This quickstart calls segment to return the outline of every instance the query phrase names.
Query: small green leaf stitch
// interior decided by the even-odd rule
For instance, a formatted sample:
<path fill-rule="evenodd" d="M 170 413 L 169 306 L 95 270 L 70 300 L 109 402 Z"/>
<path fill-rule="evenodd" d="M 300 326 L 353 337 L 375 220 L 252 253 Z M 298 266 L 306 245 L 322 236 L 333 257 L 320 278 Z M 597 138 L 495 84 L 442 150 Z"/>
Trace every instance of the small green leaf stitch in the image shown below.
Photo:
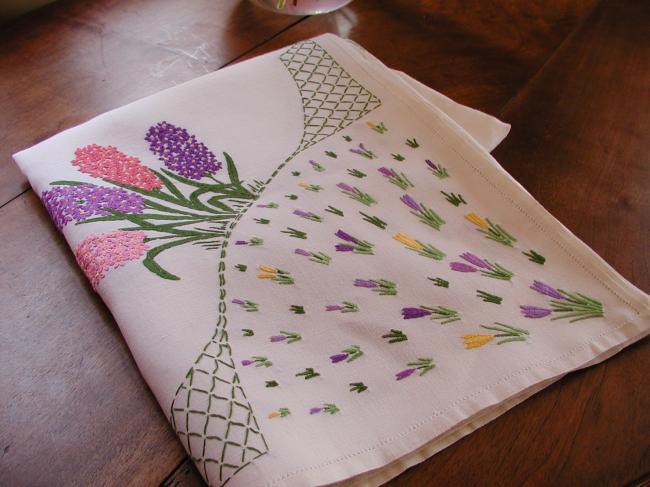
<path fill-rule="evenodd" d="M 427 278 L 433 282 L 435 286 L 447 288 L 449 287 L 449 281 L 446 280 L 438 277 L 434 278 L 429 277 Z"/>
<path fill-rule="evenodd" d="M 313 368 L 309 367 L 302 372 L 295 374 L 296 377 L 304 377 L 305 381 L 319 376 L 321 375 L 317 372 L 315 372 Z"/>
<path fill-rule="evenodd" d="M 298 171 L 292 171 L 291 174 L 296 177 L 300 176 L 302 174 Z"/>
<path fill-rule="evenodd" d="M 254 336 L 254 331 L 250 329 L 242 329 L 243 335 L 243 336 L 247 337 Z"/>
<path fill-rule="evenodd" d="M 408 340 L 408 337 L 401 330 L 391 329 L 389 333 L 382 335 L 382 338 L 387 339 L 389 344 L 395 343 Z"/>
<path fill-rule="evenodd" d="M 440 192 L 445 196 L 447 201 L 453 205 L 457 207 L 461 205 L 462 204 L 466 204 L 466 202 L 462 196 L 463 195 L 452 193 L 447 193 L 443 191 Z"/>
<path fill-rule="evenodd" d="M 325 154 L 330 157 L 333 158 L 337 158 L 337 154 L 335 152 L 331 151 L 325 151 Z"/>
<path fill-rule="evenodd" d="M 295 314 L 305 314 L 305 311 L 303 306 L 299 305 L 291 305 L 289 310 Z"/>
<path fill-rule="evenodd" d="M 405 160 L 405 157 L 402 155 L 398 153 L 399 154 L 391 154 L 393 158 L 394 159 L 401 162 Z"/>
<path fill-rule="evenodd" d="M 285 195 L 285 197 L 291 200 L 297 200 L 298 198 L 298 196 L 294 194 L 287 194 L 289 195 Z"/>
<path fill-rule="evenodd" d="M 544 265 L 546 260 L 546 258 L 540 254 L 533 250 L 528 251 L 530 252 L 522 252 L 523 254 L 529 258 L 529 260 L 540 265 Z"/>
<path fill-rule="evenodd" d="M 347 135 L 342 136 L 343 139 L 348 142 L 351 142 L 352 140 L 351 136 Z"/>
<path fill-rule="evenodd" d="M 350 388 L 350 392 L 355 392 L 360 393 L 365 391 L 369 389 L 368 388 L 363 382 L 355 382 L 349 384 Z"/>
<path fill-rule="evenodd" d="M 270 220 L 269 220 L 265 218 L 255 218 L 253 219 L 256 223 L 260 224 L 264 224 L 265 225 L 270 223 Z"/>
<path fill-rule="evenodd" d="M 278 382 L 274 380 L 269 380 L 271 381 L 265 381 L 265 387 L 270 388 L 277 387 L 279 386 Z"/>
<path fill-rule="evenodd" d="M 414 149 L 419 147 L 419 144 L 415 138 L 411 139 L 407 139 L 405 144 L 412 148 L 414 148 Z"/>
<path fill-rule="evenodd" d="M 360 178 L 360 179 L 366 177 L 367 175 L 361 171 L 360 171 L 356 169 L 347 169 L 348 174 L 355 177 Z"/>
<path fill-rule="evenodd" d="M 241 272 L 246 272 L 247 268 L 247 265 L 243 264 L 238 264 L 234 266 L 234 267 Z"/>

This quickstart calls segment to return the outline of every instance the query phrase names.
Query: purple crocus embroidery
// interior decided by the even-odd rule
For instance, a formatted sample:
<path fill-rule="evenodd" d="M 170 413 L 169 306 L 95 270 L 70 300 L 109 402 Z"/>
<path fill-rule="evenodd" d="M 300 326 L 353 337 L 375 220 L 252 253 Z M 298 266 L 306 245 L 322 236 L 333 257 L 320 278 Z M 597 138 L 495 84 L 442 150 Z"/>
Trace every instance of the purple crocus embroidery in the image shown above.
<path fill-rule="evenodd" d="M 345 360 L 348 358 L 348 354 L 346 353 L 339 353 L 341 354 L 337 354 L 330 356 L 330 359 L 332 363 L 337 363 Z"/>
<path fill-rule="evenodd" d="M 559 300 L 564 300 L 565 298 L 559 291 L 548 285 L 540 281 L 535 280 L 530 288 L 540 293 Z"/>
<path fill-rule="evenodd" d="M 408 206 L 413 210 L 416 212 L 420 212 L 421 208 L 418 204 L 410 195 L 406 194 L 400 198 L 402 202 Z"/>
<path fill-rule="evenodd" d="M 294 253 L 300 255 L 309 257 L 311 254 L 310 252 L 303 249 L 297 248 L 299 249 L 295 249 Z"/>
<path fill-rule="evenodd" d="M 245 240 L 237 240 L 235 243 L 235 245 L 246 245 L 249 243 Z"/>
<path fill-rule="evenodd" d="M 256 362 L 254 360 L 246 359 L 244 360 L 242 360 L 241 363 L 244 366 L 248 366 Z"/>
<path fill-rule="evenodd" d="M 277 342 L 283 341 L 287 339 L 287 337 L 283 335 L 275 335 L 277 336 L 272 336 L 270 337 L 270 341 L 274 343 Z"/>
<path fill-rule="evenodd" d="M 540 318 L 545 317 L 551 314 L 552 310 L 547 308 L 545 308 L 529 305 L 521 305 L 520 308 L 523 316 L 529 318 Z"/>
<path fill-rule="evenodd" d="M 377 170 L 385 176 L 389 178 L 392 177 L 396 177 L 397 175 L 397 173 L 393 170 L 386 167 L 381 167 Z"/>
<path fill-rule="evenodd" d="M 468 262 L 478 267 L 485 269 L 491 269 L 490 265 L 486 262 L 475 255 L 469 252 L 464 253 L 459 256 Z"/>
<path fill-rule="evenodd" d="M 359 287 L 371 288 L 375 288 L 379 286 L 377 284 L 376 282 L 371 280 L 359 279 L 358 278 L 354 280 L 354 286 Z"/>
<path fill-rule="evenodd" d="M 42 193 L 42 200 L 55 225 L 60 230 L 71 221 L 80 222 L 94 216 L 109 216 L 116 212 L 135 214 L 141 214 L 144 209 L 144 199 L 139 195 L 132 193 L 121 188 L 111 188 L 98 186 L 90 183 L 75 185 L 56 186 Z"/>
<path fill-rule="evenodd" d="M 198 180 L 221 169 L 222 165 L 211 151 L 193 135 L 189 134 L 187 130 L 164 121 L 150 128 L 145 137 L 151 151 L 158 156 L 159 160 L 163 162 L 167 168 L 187 178 Z"/>
<path fill-rule="evenodd" d="M 360 155 L 369 159 L 373 159 L 377 157 L 373 152 L 365 147 L 363 143 L 359 143 L 357 148 L 352 148 L 348 150 L 351 152 Z"/>
<path fill-rule="evenodd" d="M 326 305 L 326 311 L 338 311 L 343 310 L 343 306 L 341 305 Z"/>
<path fill-rule="evenodd" d="M 306 211 L 298 209 L 297 209 L 293 211 L 293 214 L 312 221 L 318 222 L 322 222 L 322 217 L 319 216 L 311 212 Z"/>
<path fill-rule="evenodd" d="M 325 265 L 329 265 L 330 261 L 331 261 L 331 257 L 321 252 L 314 252 L 308 251 L 300 248 L 294 250 L 295 254 L 303 256 L 308 257 L 310 261 L 318 263 Z"/>
<path fill-rule="evenodd" d="M 402 315 L 404 319 L 411 319 L 418 318 L 431 315 L 433 313 L 425 309 L 417 308 L 413 308 L 407 307 L 402 309 Z"/>
<path fill-rule="evenodd" d="M 402 380 L 408 377 L 413 374 L 416 370 L 415 368 L 408 368 L 397 373 L 396 376 L 396 380 Z"/>
<path fill-rule="evenodd" d="M 404 173 L 397 173 L 394 169 L 386 167 L 381 167 L 377 170 L 384 176 L 393 184 L 404 190 L 410 187 L 415 186 L 413 184 Z"/>
<path fill-rule="evenodd" d="M 373 255 L 373 245 L 369 242 L 362 240 L 356 238 L 345 232 L 341 230 L 339 230 L 334 234 L 342 240 L 349 243 L 335 245 L 336 250 L 340 252 L 353 252 L 358 254 Z"/>
<path fill-rule="evenodd" d="M 449 175 L 446 169 L 442 166 L 438 164 L 433 163 L 431 160 L 427 159 L 426 158 L 425 162 L 434 175 L 441 179 L 449 177 Z"/>
<path fill-rule="evenodd" d="M 459 262 L 453 262 L 451 263 L 450 264 L 450 268 L 455 271 L 462 272 L 477 272 L 477 269 L 467 264 Z"/>
<path fill-rule="evenodd" d="M 311 409 L 310 407 L 309 414 L 311 415 L 316 414 L 322 411 L 322 408 L 320 407 L 312 407 Z"/>

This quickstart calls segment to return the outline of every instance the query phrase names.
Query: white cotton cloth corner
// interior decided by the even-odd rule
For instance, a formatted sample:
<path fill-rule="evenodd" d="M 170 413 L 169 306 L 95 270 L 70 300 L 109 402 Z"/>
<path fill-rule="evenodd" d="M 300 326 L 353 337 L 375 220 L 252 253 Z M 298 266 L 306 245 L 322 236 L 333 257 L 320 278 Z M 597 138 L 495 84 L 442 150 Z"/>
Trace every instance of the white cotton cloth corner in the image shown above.
<path fill-rule="evenodd" d="M 321 485 L 344 482 L 354 485 L 379 485 L 488 422 L 568 372 L 599 362 L 649 333 L 649 299 L 560 224 L 496 163 L 489 153 L 507 134 L 509 125 L 458 104 L 401 73 L 392 71 L 356 44 L 327 34 L 210 74 L 97 117 L 14 156 L 71 247 L 91 283 L 110 308 L 144 376 L 199 471 L 210 485 Z"/>

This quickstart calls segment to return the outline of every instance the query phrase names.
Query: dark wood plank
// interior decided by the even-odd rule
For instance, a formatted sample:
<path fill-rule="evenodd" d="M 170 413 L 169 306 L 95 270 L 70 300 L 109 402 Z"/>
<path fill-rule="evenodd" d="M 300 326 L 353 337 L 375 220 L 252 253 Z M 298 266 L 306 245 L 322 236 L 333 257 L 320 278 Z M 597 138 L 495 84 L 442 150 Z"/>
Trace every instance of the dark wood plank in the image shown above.
<path fill-rule="evenodd" d="M 182 448 L 140 375 L 110 314 L 79 272 L 66 244 L 51 224 L 37 197 L 31 191 L 0 209 L 3 235 L 12 237 L 3 242 L 0 260 L 0 392 L 0 486 L 68 485 L 149 485 L 161 482 L 185 455 Z"/>
<path fill-rule="evenodd" d="M 330 32 L 358 42 L 389 66 L 403 71 L 460 102 L 493 114 L 498 113 L 538 70 L 583 17 L 591 10 L 596 0 L 572 0 L 512 2 L 505 0 L 474 0 L 453 2 L 398 0 L 374 0 L 370 2 L 357 1 L 337 12 L 324 16 L 311 17 L 247 54 L 244 59 L 290 44 L 299 40 Z"/>
<path fill-rule="evenodd" d="M 0 168 L 0 206 L 27 188 L 27 182 L 11 160 L 11 154 L 99 114 L 158 91 L 217 69 L 301 19 L 296 17 L 272 15 L 247 1 L 231 0 L 198 0 L 183 2 L 172 0 L 131 0 L 127 2 L 112 0 L 60 0 L 6 26 L 0 28 Z"/>
<path fill-rule="evenodd" d="M 503 112 L 503 117 L 514 125 L 511 134 L 494 153 L 503 166 L 558 218 L 632 282 L 644 290 L 650 291 L 649 253 L 650 207 L 650 118 L 650 44 L 647 36 L 650 23 L 650 4 L 642 1 L 604 1 L 525 89 Z M 646 339 L 602 364 L 571 375 L 486 426 L 394 480 L 390 486 L 461 485 L 545 485 L 564 486 L 587 485 L 626 485 L 650 472 L 650 341 Z"/>

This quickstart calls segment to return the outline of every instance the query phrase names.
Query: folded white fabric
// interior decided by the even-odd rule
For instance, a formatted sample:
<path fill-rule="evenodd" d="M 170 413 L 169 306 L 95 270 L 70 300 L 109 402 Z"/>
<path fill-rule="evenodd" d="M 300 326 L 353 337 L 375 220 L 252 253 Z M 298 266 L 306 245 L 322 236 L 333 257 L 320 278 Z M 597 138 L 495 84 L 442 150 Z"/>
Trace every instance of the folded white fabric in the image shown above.
<path fill-rule="evenodd" d="M 198 469 L 211 485 L 317 485 L 349 480 L 354 484 L 378 485 L 462 437 L 566 373 L 604 359 L 649 332 L 650 298 L 630 284 L 551 216 L 489 156 L 489 151 L 507 134 L 508 126 L 489 116 L 461 106 L 384 65 L 359 47 L 329 34 L 254 59 L 173 88 L 98 117 L 14 156 L 73 250 L 78 262 L 111 310 L 143 374 Z"/>

